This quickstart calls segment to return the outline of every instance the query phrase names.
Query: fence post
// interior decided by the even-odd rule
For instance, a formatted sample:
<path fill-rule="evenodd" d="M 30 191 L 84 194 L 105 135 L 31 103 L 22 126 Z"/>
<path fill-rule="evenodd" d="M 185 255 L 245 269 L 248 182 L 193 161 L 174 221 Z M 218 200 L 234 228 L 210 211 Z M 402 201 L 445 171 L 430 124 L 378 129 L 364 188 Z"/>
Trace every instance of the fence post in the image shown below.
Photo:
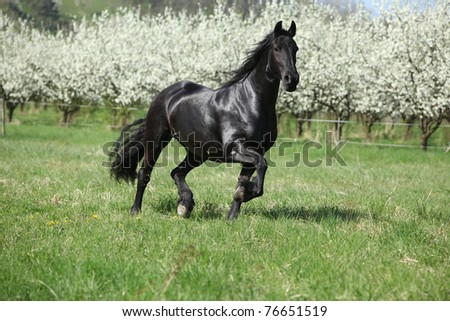
<path fill-rule="evenodd" d="M 5 104 L 5 100 L 6 99 L 2 98 L 2 136 L 6 136 L 6 117 Z"/>

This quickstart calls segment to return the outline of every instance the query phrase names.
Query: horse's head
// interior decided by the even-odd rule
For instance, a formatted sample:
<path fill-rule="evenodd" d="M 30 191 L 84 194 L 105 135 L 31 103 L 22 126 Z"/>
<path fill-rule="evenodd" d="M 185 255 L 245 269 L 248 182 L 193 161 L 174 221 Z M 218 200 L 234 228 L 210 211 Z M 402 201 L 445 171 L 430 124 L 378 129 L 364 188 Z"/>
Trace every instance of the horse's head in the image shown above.
<path fill-rule="evenodd" d="M 296 26 L 295 22 L 292 22 L 290 27 L 287 31 L 282 28 L 282 23 L 281 21 L 276 24 L 273 34 L 273 37 L 270 49 L 269 58 L 269 63 L 267 67 L 268 71 L 274 77 L 282 81 L 285 89 L 290 92 L 295 90 L 299 82 L 299 75 L 296 68 L 296 55 L 298 48 L 296 43 L 293 38 L 296 33 Z"/>

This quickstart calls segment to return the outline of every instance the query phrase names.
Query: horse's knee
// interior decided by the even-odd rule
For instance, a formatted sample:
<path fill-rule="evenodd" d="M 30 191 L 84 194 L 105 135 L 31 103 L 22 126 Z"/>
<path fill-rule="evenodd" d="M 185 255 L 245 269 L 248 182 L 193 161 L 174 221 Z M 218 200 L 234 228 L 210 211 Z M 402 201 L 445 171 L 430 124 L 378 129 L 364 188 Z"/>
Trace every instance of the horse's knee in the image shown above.
<path fill-rule="evenodd" d="M 234 194 L 233 200 L 240 202 L 244 202 L 246 193 L 245 189 L 246 188 L 240 185 L 239 185 L 236 190 Z"/>
<path fill-rule="evenodd" d="M 261 157 L 257 166 L 257 170 L 259 169 L 265 172 L 267 171 L 268 167 L 267 163 L 264 157 Z"/>
<path fill-rule="evenodd" d="M 146 186 L 149 183 L 150 179 L 150 174 L 148 170 L 144 168 L 141 168 L 138 172 L 137 179 L 138 177 L 138 185 L 142 186 Z"/>

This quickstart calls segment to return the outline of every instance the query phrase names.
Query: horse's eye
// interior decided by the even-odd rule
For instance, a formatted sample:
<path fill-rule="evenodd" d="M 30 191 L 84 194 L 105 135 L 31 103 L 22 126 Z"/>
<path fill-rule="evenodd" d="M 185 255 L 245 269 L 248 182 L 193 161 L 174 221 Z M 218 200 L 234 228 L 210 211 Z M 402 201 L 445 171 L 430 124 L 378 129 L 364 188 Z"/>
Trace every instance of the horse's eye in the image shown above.
<path fill-rule="evenodd" d="M 279 52 L 280 50 L 280 48 L 276 46 L 274 46 L 274 51 L 275 51 Z"/>

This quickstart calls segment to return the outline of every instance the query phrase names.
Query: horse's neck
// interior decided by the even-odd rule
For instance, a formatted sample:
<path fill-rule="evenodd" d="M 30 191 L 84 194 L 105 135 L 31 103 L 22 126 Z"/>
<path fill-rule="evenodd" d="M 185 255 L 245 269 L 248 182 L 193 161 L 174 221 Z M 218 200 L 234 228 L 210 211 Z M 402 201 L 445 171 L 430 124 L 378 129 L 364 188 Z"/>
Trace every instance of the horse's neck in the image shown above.
<path fill-rule="evenodd" d="M 244 82 L 246 87 L 251 90 L 253 94 L 265 112 L 271 114 L 275 112 L 275 108 L 279 90 L 280 82 L 278 79 L 274 78 L 267 74 L 267 63 L 268 59 L 266 54 L 264 56 Z"/>
<path fill-rule="evenodd" d="M 267 57 L 263 57 L 251 74 L 247 78 L 244 82 L 244 85 L 251 94 L 255 102 L 254 106 L 262 115 L 262 119 L 264 119 L 265 136 L 264 137 L 264 149 L 266 150 L 272 146 L 277 136 L 277 123 L 276 104 L 279 91 L 280 80 L 274 78 L 270 79 L 266 73 Z"/>

